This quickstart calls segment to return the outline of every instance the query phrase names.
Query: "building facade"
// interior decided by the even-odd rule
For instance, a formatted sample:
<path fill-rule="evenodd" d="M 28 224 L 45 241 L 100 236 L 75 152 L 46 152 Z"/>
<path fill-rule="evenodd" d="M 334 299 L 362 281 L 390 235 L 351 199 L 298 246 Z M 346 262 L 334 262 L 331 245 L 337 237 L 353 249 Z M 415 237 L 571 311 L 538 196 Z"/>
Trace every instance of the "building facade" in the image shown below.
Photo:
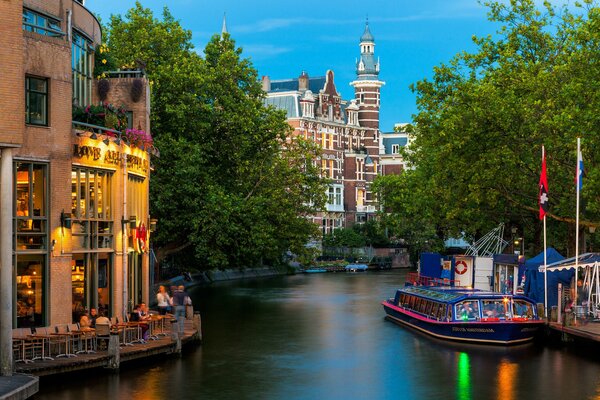
<path fill-rule="evenodd" d="M 0 3 L 2 78 L 0 82 L 0 182 L 0 227 L 2 234 L 0 242 L 0 351 L 3 373 L 7 370 L 9 353 L 4 346 L 14 327 L 45 326 L 76 322 L 83 311 L 92 307 L 102 308 L 111 316 L 122 316 L 133 303 L 148 300 L 149 276 L 147 244 L 149 237 L 149 191 L 151 144 L 149 120 L 150 104 L 148 82 L 140 71 L 106 79 L 101 85 L 94 77 L 94 53 L 102 41 L 100 23 L 81 1 L 71 0 L 11 0 Z"/>
<path fill-rule="evenodd" d="M 303 71 L 297 79 L 271 80 L 267 75 L 262 78 L 263 88 L 267 94 L 266 103 L 275 107 L 286 111 L 289 123 L 296 134 L 319 143 L 322 149 L 322 155 L 320 160 L 323 176 L 330 179 L 326 211 L 314 216 L 315 223 L 321 225 L 323 234 L 328 234 L 339 228 L 351 226 L 356 223 L 362 223 L 375 216 L 376 210 L 376 200 L 371 190 L 371 184 L 380 170 L 379 158 L 381 149 L 379 125 L 380 89 L 385 83 L 379 79 L 379 62 L 374 56 L 375 41 L 367 23 L 364 32 L 360 39 L 360 57 L 356 64 L 356 79 L 349 84 L 354 87 L 355 95 L 353 99 L 347 100 L 341 98 L 334 81 L 334 72 L 329 69 L 323 77 L 310 77 Z"/>
<path fill-rule="evenodd" d="M 382 132 L 380 136 L 381 140 L 380 169 L 380 173 L 383 175 L 392 175 L 399 174 L 408 167 L 406 162 L 402 156 L 401 150 L 408 147 L 413 139 L 411 132 L 412 126 L 407 123 L 396 123 L 393 132 Z"/>

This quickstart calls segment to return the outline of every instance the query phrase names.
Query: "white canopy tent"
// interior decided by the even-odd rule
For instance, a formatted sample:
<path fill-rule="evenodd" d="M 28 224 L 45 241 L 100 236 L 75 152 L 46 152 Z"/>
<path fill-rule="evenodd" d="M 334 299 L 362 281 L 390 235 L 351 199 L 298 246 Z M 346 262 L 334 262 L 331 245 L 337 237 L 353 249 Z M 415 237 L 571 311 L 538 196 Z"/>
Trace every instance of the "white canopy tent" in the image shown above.
<path fill-rule="evenodd" d="M 579 268 L 584 269 L 583 280 L 583 284 L 582 288 L 587 291 L 587 305 L 589 305 L 589 312 L 598 317 L 600 313 L 600 300 L 598 296 L 600 292 L 600 253 L 586 253 L 578 256 L 562 260 L 545 266 L 541 265 L 538 270 L 541 272 L 547 271 L 548 272 Z M 577 299 L 573 299 L 576 307 L 577 305 Z"/>

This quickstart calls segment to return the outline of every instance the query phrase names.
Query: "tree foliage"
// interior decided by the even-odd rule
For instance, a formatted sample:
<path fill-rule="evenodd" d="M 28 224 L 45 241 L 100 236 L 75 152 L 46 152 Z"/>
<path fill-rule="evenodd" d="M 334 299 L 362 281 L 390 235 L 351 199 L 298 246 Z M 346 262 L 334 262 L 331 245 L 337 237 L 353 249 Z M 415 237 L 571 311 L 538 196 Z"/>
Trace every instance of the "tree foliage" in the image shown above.
<path fill-rule="evenodd" d="M 433 78 L 419 81 L 411 87 L 417 94 L 418 113 L 415 117 L 414 142 L 404 155 L 415 169 L 398 178 L 385 177 L 378 182 L 378 188 L 392 220 L 398 226 L 422 226 L 425 236 L 433 234 L 439 239 L 466 234 L 468 238 L 479 238 L 501 222 L 525 232 L 526 242 L 534 245 L 531 250 L 540 250 L 541 223 L 538 219 L 538 184 L 541 165 L 541 146 L 546 148 L 550 204 L 548 219 L 549 244 L 568 254 L 573 242 L 576 199 L 574 181 L 576 158 L 576 138 L 580 136 L 587 175 L 581 196 L 588 204 L 580 225 L 598 224 L 599 218 L 600 171 L 597 167 L 600 154 L 594 151 L 600 144 L 600 88 L 597 84 L 600 77 L 600 10 L 592 0 L 570 8 L 566 6 L 554 7 L 547 1 L 539 9 L 533 0 L 512 0 L 508 2 L 487 2 L 489 19 L 501 26 L 495 35 L 473 38 L 478 51 L 458 54 L 448 63 L 435 67 Z"/>
<path fill-rule="evenodd" d="M 124 17 L 116 16 L 111 17 L 109 43 L 114 59 L 121 65 L 135 63 L 145 65 L 147 74 L 152 83 L 152 128 L 155 144 L 161 151 L 151 182 L 151 213 L 160 220 L 154 239 L 160 256 L 177 251 L 193 251 L 195 260 L 204 267 L 248 267 L 278 262 L 287 250 L 299 255 L 306 251 L 305 245 L 310 238 L 318 235 L 318 229 L 307 216 L 322 208 L 325 200 L 325 185 L 314 162 L 319 152 L 315 144 L 293 136 L 284 113 L 264 106 L 264 95 L 255 70 L 249 60 L 242 57 L 242 51 L 228 35 L 214 35 L 204 50 L 204 57 L 200 57 L 193 49 L 190 32 L 183 29 L 166 8 L 160 21 L 151 12 L 137 3 Z"/>

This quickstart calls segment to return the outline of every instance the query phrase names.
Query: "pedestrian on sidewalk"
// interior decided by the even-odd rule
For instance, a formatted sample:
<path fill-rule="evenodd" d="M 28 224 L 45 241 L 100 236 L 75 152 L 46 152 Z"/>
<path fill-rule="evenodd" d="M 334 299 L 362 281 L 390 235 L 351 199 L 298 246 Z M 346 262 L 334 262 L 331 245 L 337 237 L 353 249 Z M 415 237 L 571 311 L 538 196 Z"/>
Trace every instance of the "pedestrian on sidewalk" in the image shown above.
<path fill-rule="evenodd" d="M 171 299 L 164 286 L 160 285 L 162 286 L 159 286 L 159 290 L 156 296 L 157 300 L 157 305 L 159 310 L 159 314 L 162 315 L 166 315 L 167 312 L 170 305 Z"/>
<path fill-rule="evenodd" d="M 175 316 L 178 322 L 179 328 L 179 332 L 182 333 L 184 332 L 184 323 L 186 316 L 185 311 L 186 313 L 186 297 L 190 298 L 185 291 L 184 285 L 180 285 L 177 290 L 173 295 L 172 299 L 173 301 L 173 305 L 175 309 Z"/>

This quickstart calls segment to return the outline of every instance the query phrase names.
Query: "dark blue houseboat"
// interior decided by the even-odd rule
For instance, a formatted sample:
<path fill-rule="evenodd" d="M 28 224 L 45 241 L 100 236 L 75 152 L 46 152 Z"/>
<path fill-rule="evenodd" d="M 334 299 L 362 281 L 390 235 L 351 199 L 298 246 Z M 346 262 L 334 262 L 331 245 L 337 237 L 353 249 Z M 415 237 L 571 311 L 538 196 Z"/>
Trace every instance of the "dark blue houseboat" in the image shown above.
<path fill-rule="evenodd" d="M 382 302 L 383 306 L 388 318 L 396 322 L 404 324 L 439 338 L 451 340 L 490 344 L 516 344 L 532 340 L 539 329 L 545 322 L 538 317 L 535 303 L 525 296 L 483 291 L 472 289 L 449 287 L 408 286 L 397 290 L 395 297 Z"/>

